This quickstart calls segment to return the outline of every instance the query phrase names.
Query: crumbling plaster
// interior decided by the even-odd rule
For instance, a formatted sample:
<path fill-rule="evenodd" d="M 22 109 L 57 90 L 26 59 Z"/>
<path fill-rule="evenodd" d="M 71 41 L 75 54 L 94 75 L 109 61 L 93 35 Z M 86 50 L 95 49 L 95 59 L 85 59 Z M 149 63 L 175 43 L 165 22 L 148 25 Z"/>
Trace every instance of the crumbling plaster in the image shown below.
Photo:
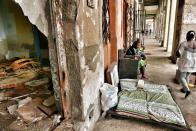
<path fill-rule="evenodd" d="M 51 17 L 50 12 L 50 8 L 49 1 L 47 0 L 41 0 L 43 1 L 37 0 L 33 0 L 29 1 L 23 0 L 13 0 L 17 3 L 18 3 L 22 10 L 25 16 L 27 16 L 29 20 L 32 24 L 36 25 L 39 30 L 46 36 L 48 40 L 49 52 L 50 65 L 52 76 L 53 85 L 55 97 L 56 99 L 56 104 L 59 111 L 61 110 L 60 107 L 60 90 L 59 83 L 58 68 L 56 52 L 55 45 L 53 37 L 52 28 Z"/>
<path fill-rule="evenodd" d="M 26 0 L 15 0 L 15 2 L 19 4 L 22 9 L 25 16 L 29 16 L 28 17 L 31 23 L 37 26 L 41 32 L 45 34 L 47 37 L 48 35 L 48 22 L 45 16 L 45 7 L 47 0 L 30 0 L 32 1 Z"/>
<path fill-rule="evenodd" d="M 59 65 L 60 84 L 62 88 L 63 100 L 65 98 L 64 107 L 67 112 L 65 112 L 65 117 L 71 117 L 75 120 L 75 124 L 74 129 L 83 131 L 86 130 L 91 130 L 98 119 L 100 115 L 100 105 L 99 101 L 100 97 L 99 90 L 104 81 L 104 60 L 103 56 L 102 33 L 102 1 L 98 0 L 94 0 L 95 2 L 95 8 L 91 8 L 87 6 L 87 0 L 54 0 L 52 3 L 53 7 L 52 9 L 54 13 L 53 19 L 54 21 L 54 29 L 57 45 L 57 54 Z M 45 16 L 44 8 L 46 5 L 46 0 L 41 1 L 35 0 L 31 2 L 23 0 L 15 0 L 23 8 L 24 14 L 28 16 L 30 21 L 38 27 L 46 36 L 51 35 L 48 32 L 48 20 Z M 71 110 L 71 115 L 69 111 L 69 110 Z"/>
<path fill-rule="evenodd" d="M 78 16 L 77 16 L 75 29 L 76 33 L 76 37 L 78 45 L 78 51 L 80 60 L 80 64 L 81 86 L 82 90 L 81 92 L 82 104 L 81 102 L 82 112 L 81 121 L 78 121 L 78 124 L 75 126 L 77 130 L 82 130 L 80 131 L 92 129 L 93 126 L 98 119 L 100 114 L 100 102 L 99 104 L 100 98 L 99 89 L 103 83 L 104 81 L 104 65 L 102 38 L 102 1 L 95 0 L 95 8 L 93 9 L 88 7 L 86 3 L 86 0 L 80 0 L 79 6 L 78 9 Z"/>
<path fill-rule="evenodd" d="M 180 39 L 181 37 L 180 42 L 182 42 L 186 40 L 186 33 L 190 30 L 194 30 L 195 32 L 196 28 L 196 13 L 195 15 L 196 9 L 196 2 L 191 1 L 189 0 L 185 0 L 185 4 L 183 8 L 182 21 L 181 30 Z"/>

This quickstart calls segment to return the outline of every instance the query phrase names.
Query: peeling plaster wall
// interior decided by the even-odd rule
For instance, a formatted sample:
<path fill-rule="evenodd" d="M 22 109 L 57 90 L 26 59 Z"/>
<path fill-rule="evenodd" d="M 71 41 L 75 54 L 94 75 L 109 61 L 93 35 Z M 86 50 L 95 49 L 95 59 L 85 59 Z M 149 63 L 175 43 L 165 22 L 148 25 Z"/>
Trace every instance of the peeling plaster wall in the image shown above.
<path fill-rule="evenodd" d="M 80 66 L 80 76 L 81 84 L 77 88 L 81 89 L 81 94 L 77 94 L 81 96 L 81 103 L 74 103 L 72 101 L 72 114 L 75 119 L 79 120 L 75 126 L 75 129 L 80 131 L 91 130 L 98 119 L 100 114 L 100 98 L 99 89 L 103 83 L 104 81 L 104 65 L 102 38 L 102 2 L 99 0 L 95 0 L 95 8 L 93 9 L 89 8 L 86 3 L 86 0 L 80 0 L 78 8 L 78 12 L 76 20 L 75 28 L 76 40 L 77 40 L 78 54 Z M 78 112 L 78 104 L 81 106 L 82 113 Z M 73 100 L 73 97 L 77 97 L 73 91 L 73 93 L 71 97 Z M 77 90 L 74 91 L 77 92 Z"/>
<path fill-rule="evenodd" d="M 156 35 L 155 33 L 156 39 L 160 40 L 158 41 L 161 42 L 162 46 L 163 46 L 164 35 L 166 20 L 165 22 L 166 14 L 166 5 L 167 1 L 159 1 L 159 6 L 156 16 L 156 31 L 155 29 L 156 33 L 155 31 Z"/>
<path fill-rule="evenodd" d="M 180 38 L 180 42 L 182 42 L 186 40 L 186 33 L 190 30 L 192 30 L 196 31 L 196 12 L 195 14 L 196 10 L 196 1 L 194 0 L 185 0 L 185 4 L 183 8 L 182 19 L 181 31 Z"/>
<path fill-rule="evenodd" d="M 94 0 L 95 4 L 95 8 L 93 9 L 87 6 L 87 0 L 55 0 L 53 3 L 56 16 L 55 15 L 57 37 L 58 45 L 58 58 L 60 62 L 60 67 L 61 85 L 66 94 L 65 99 L 64 107 L 66 108 L 65 117 L 70 116 L 76 121 L 74 126 L 75 130 L 79 131 L 91 130 L 98 119 L 100 115 L 100 98 L 99 89 L 104 81 L 104 64 L 102 38 L 102 1 Z"/>
<path fill-rule="evenodd" d="M 48 41 L 49 53 L 50 65 L 52 77 L 54 92 L 54 93 L 56 100 L 56 104 L 59 111 L 61 110 L 60 107 L 60 89 L 59 82 L 58 65 L 56 53 L 56 49 L 53 37 L 52 28 L 52 24 L 51 20 L 50 9 L 49 0 L 28 0 L 15 0 L 16 4 L 17 2 L 22 9 L 22 10 L 25 16 L 27 16 L 29 20 L 32 24 L 35 24 L 42 33 L 47 37 Z"/>
<path fill-rule="evenodd" d="M 181 31 L 182 26 L 182 22 L 183 10 L 185 0 L 180 0 L 178 6 L 177 16 L 177 20 L 175 24 L 176 28 L 175 40 L 173 46 L 172 52 L 172 56 L 171 59 L 173 63 L 176 63 L 177 58 L 176 55 L 176 51 L 180 41 L 181 38 L 182 40 L 181 35 L 181 33 L 182 29 Z M 185 36 L 184 37 L 185 39 Z"/>
<path fill-rule="evenodd" d="M 25 16 L 29 16 L 28 17 L 31 23 L 37 26 L 39 30 L 47 36 L 48 36 L 48 22 L 45 16 L 45 9 L 46 1 L 48 0 L 30 0 L 32 1 L 26 0 L 15 0 L 16 4 L 17 2 L 21 7 L 23 11 Z"/>
<path fill-rule="evenodd" d="M 176 49 L 179 44 L 184 41 L 186 41 L 186 35 L 189 30 L 193 30 L 196 31 L 196 1 L 194 0 L 184 0 L 184 2 L 182 3 L 183 0 L 182 0 L 180 2 L 184 5 L 181 5 L 180 9 L 179 7 L 178 16 L 179 14 L 177 24 L 178 24 L 177 29 L 177 35 L 176 33 L 177 41 L 176 40 L 175 45 L 173 47 L 172 57 L 173 57 L 175 63 L 176 58 L 177 59 L 175 55 Z"/>
<path fill-rule="evenodd" d="M 36 53 L 34 38 L 31 24 L 28 20 L 28 18 L 24 16 L 22 11 L 21 11 L 20 7 L 11 0 L 1 0 L 0 3 L 0 57 L 1 55 L 3 56 L 7 58 L 7 59 L 15 57 L 33 57 L 37 56 Z"/>
<path fill-rule="evenodd" d="M 30 21 L 38 26 L 39 29 L 48 37 L 49 43 L 50 54 L 50 60 L 51 64 L 54 77 L 53 78 L 53 84 L 58 81 L 58 73 L 60 77 L 60 81 L 59 85 L 61 86 L 62 102 L 64 110 L 64 114 L 66 118 L 72 118 L 75 122 L 74 128 L 81 131 L 92 130 L 95 123 L 98 119 L 100 115 L 100 98 L 99 89 L 104 81 L 104 60 L 103 53 L 104 53 L 102 41 L 102 0 L 94 0 L 95 4 L 95 8 L 93 9 L 87 6 L 87 0 L 52 0 L 52 11 L 54 12 L 53 21 L 54 22 L 51 26 L 54 26 L 55 31 L 56 44 L 58 63 L 59 73 L 56 69 L 55 59 L 51 57 L 53 55 L 55 55 L 55 47 L 53 47 L 50 23 L 50 18 L 47 18 L 49 14 L 46 10 L 47 5 L 46 0 L 41 1 L 39 0 L 33 0 L 31 2 L 24 0 L 14 0 L 19 3 L 23 10 L 25 15 L 27 15 Z M 59 92 L 58 88 L 56 91 Z"/>

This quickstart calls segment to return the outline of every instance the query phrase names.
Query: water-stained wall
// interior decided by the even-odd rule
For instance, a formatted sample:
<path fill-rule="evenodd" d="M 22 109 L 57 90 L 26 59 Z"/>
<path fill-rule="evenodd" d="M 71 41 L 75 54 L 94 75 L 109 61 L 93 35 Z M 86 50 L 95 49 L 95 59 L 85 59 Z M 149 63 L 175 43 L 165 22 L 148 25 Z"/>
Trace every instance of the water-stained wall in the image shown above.
<path fill-rule="evenodd" d="M 29 57 L 36 56 L 36 51 L 34 42 L 34 38 L 31 24 L 28 20 L 28 18 L 24 16 L 22 11 L 18 5 L 16 4 L 11 0 L 1 0 L 0 3 L 0 56 L 2 55 L 8 59 L 14 57 Z"/>
<path fill-rule="evenodd" d="M 98 119 L 100 114 L 100 98 L 99 89 L 103 83 L 104 79 L 104 69 L 102 35 L 102 20 L 101 22 L 102 14 L 102 1 L 94 0 L 94 8 L 89 7 L 86 0 L 55 0 L 53 4 L 56 15 L 56 29 L 58 45 L 57 49 L 60 68 L 61 85 L 66 95 L 63 99 L 67 99 L 64 104 L 65 108 L 67 107 L 65 114 L 66 114 L 74 119 L 76 124 L 75 123 L 74 129 L 83 131 L 91 129 L 95 123 Z"/>
<path fill-rule="evenodd" d="M 56 75 L 60 77 L 60 82 L 62 102 L 62 106 L 64 110 L 64 116 L 67 118 L 72 118 L 75 122 L 74 126 L 75 130 L 79 130 L 83 131 L 92 129 L 94 124 L 98 119 L 100 115 L 100 98 L 99 89 L 104 81 L 104 60 L 103 53 L 104 53 L 102 41 L 102 1 L 96 0 L 92 0 L 94 8 L 87 6 L 87 0 L 53 0 L 50 7 L 52 13 L 51 20 L 52 18 L 53 36 L 55 41 L 56 51 L 58 63 L 58 75 Z M 46 17 L 49 12 L 45 12 L 43 7 L 46 6 L 46 1 L 41 2 L 37 0 L 33 1 L 33 4 L 38 6 L 42 5 L 38 10 L 34 11 L 33 8 L 30 12 L 27 8 L 31 2 L 16 0 L 23 8 L 24 14 L 26 14 L 31 22 L 36 24 L 41 31 L 51 40 L 51 26 L 45 27 L 45 25 L 40 25 L 41 22 L 46 22 L 46 25 L 51 25 L 47 22 L 51 19 Z M 49 44 L 50 52 L 53 52 L 53 47 Z M 54 51 L 51 55 L 56 53 Z M 61 94 L 57 94 L 58 96 Z"/>
<path fill-rule="evenodd" d="M 186 41 L 186 34 L 189 30 L 193 30 L 196 31 L 196 13 L 195 15 L 196 9 L 196 1 L 190 0 L 182 0 L 178 3 L 180 3 L 180 6 L 178 12 L 178 20 L 176 24 L 178 24 L 177 28 L 177 32 L 176 36 L 177 40 L 174 44 L 172 52 L 172 56 L 175 62 L 176 59 L 176 56 L 175 55 L 176 49 L 181 42 Z"/>

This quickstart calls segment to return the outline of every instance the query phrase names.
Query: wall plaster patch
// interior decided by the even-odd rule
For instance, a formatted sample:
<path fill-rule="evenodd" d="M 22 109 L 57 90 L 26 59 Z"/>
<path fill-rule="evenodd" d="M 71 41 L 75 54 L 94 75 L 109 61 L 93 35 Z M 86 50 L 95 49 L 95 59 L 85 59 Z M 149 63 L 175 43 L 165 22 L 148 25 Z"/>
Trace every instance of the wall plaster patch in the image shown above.
<path fill-rule="evenodd" d="M 87 6 L 93 9 L 95 8 L 95 0 L 87 0 Z"/>

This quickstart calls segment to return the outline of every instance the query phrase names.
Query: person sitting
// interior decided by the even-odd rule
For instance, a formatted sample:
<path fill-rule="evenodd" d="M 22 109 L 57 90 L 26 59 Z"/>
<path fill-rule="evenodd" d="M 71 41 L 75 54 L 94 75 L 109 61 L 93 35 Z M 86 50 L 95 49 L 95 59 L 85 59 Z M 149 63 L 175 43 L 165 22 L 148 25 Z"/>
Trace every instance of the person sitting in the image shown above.
<path fill-rule="evenodd" d="M 141 44 L 139 40 L 135 41 L 137 42 L 134 42 L 132 46 L 130 46 L 126 53 L 126 55 L 132 55 L 136 57 L 134 58 L 139 57 L 143 58 L 141 60 L 140 58 L 138 65 L 138 69 L 142 75 L 142 78 L 147 79 L 148 79 L 145 74 L 146 70 L 145 68 L 146 66 L 146 60 L 145 62 L 146 58 L 146 55 L 141 51 L 144 51 L 140 48 L 142 47 L 144 49 Z"/>
<path fill-rule="evenodd" d="M 136 54 L 139 54 L 141 56 L 142 60 L 146 60 L 146 56 L 145 53 L 143 53 L 145 49 L 145 46 L 140 43 L 140 39 L 139 38 L 133 43 L 132 48 L 134 48 Z"/>

